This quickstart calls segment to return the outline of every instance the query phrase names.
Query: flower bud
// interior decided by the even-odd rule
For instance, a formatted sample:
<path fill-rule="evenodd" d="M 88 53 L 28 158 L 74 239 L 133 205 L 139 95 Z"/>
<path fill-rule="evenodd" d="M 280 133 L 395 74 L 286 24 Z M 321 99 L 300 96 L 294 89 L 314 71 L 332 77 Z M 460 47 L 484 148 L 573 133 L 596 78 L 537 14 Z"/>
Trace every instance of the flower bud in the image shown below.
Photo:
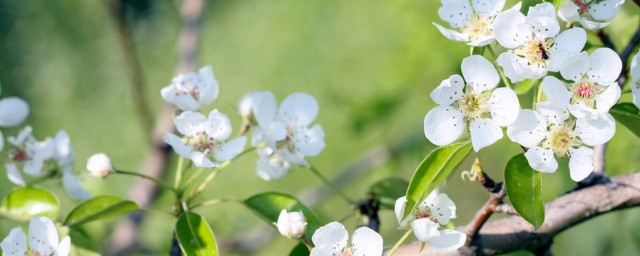
<path fill-rule="evenodd" d="M 111 159 L 107 155 L 103 153 L 98 153 L 100 154 L 95 154 L 88 159 L 87 165 L 87 169 L 91 174 L 96 177 L 106 177 L 111 172 L 112 168 L 112 164 Z"/>
<path fill-rule="evenodd" d="M 240 114 L 243 118 L 245 123 L 252 125 L 256 125 L 257 121 L 255 115 L 256 110 L 265 99 L 271 102 L 275 103 L 275 99 L 273 95 L 269 92 L 249 92 L 241 99 L 238 105 L 238 110 Z"/>
<path fill-rule="evenodd" d="M 307 224 L 305 216 L 300 212 L 294 212 L 288 213 L 284 208 L 280 214 L 276 225 L 280 233 L 284 236 L 290 239 L 293 238 L 297 238 L 302 237 L 305 233 L 306 228 Z"/>

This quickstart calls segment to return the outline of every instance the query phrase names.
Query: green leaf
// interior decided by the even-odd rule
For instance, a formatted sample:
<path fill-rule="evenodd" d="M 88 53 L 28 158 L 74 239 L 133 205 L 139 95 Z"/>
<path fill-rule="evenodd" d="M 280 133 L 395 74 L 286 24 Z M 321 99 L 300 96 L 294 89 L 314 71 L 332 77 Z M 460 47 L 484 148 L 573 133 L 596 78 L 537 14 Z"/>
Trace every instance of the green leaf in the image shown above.
<path fill-rule="evenodd" d="M 404 196 L 409 184 L 406 180 L 399 178 L 395 177 L 391 177 L 379 181 L 372 185 L 369 189 L 368 194 L 373 194 L 380 202 L 383 207 L 389 209 L 394 209 L 395 201 L 400 197 Z"/>
<path fill-rule="evenodd" d="M 443 182 L 446 178 L 464 159 L 469 153 L 472 147 L 470 142 L 462 142 L 435 149 L 425 158 L 415 171 L 408 188 L 406 194 L 407 203 L 405 207 L 404 217 L 408 216 L 433 190 Z"/>
<path fill-rule="evenodd" d="M 553 0 L 553 5 L 557 8 L 555 9 L 559 9 L 559 8 L 561 5 L 563 1 L 564 0 Z"/>
<path fill-rule="evenodd" d="M 541 191 L 541 173 L 531 168 L 524 154 L 519 154 L 511 159 L 507 164 L 505 170 L 505 183 L 508 196 L 513 206 L 520 215 L 537 229 L 543 224 L 545 216 L 544 204 Z"/>
<path fill-rule="evenodd" d="M 289 254 L 289 256 L 308 256 L 310 253 L 309 249 L 307 247 L 304 243 L 299 243 L 296 247 L 295 246 Z"/>
<path fill-rule="evenodd" d="M 75 207 L 67 216 L 64 222 L 64 225 L 71 226 L 78 226 L 92 221 L 109 218 L 135 211 L 139 210 L 139 206 L 134 202 L 127 200 L 122 200 L 121 198 L 113 196 L 99 196 L 88 200 Z"/>
<path fill-rule="evenodd" d="M 539 84 L 540 80 L 530 79 L 529 79 L 514 85 L 514 92 L 518 95 L 524 95 L 530 92 L 535 86 Z"/>
<path fill-rule="evenodd" d="M 97 246 L 96 248 L 96 243 L 92 241 L 86 231 L 80 228 L 71 228 L 69 229 L 69 233 L 68 235 L 70 236 L 72 245 L 77 249 L 75 250 L 83 249 L 81 250 L 93 252 L 97 254 L 98 250 Z"/>
<path fill-rule="evenodd" d="M 634 104 L 630 103 L 620 103 L 613 106 L 610 110 L 610 114 L 619 122 L 629 129 L 633 133 L 640 138 L 640 111 Z"/>
<path fill-rule="evenodd" d="M 276 222 L 282 209 L 286 209 L 288 212 L 297 211 L 302 211 L 302 212 L 307 220 L 307 226 L 306 235 L 310 238 L 313 234 L 321 225 L 321 223 L 313 212 L 295 198 L 289 195 L 275 192 L 264 193 L 255 195 L 245 200 L 244 202 L 247 207 L 251 209 L 264 219 L 270 224 Z"/>
<path fill-rule="evenodd" d="M 176 231 L 176 237 L 179 243 L 183 253 L 187 256 L 199 255 L 216 256 L 219 254 L 214 234 L 209 225 L 203 217 L 198 214 L 191 212 L 186 212 L 181 215 L 176 224 L 175 233 Z"/>
<path fill-rule="evenodd" d="M 35 216 L 45 216 L 55 220 L 60 210 L 59 201 L 56 196 L 46 190 L 32 187 L 22 187 L 14 190 L 4 197 L 0 207 L 0 211 L 13 219 L 26 221 Z"/>

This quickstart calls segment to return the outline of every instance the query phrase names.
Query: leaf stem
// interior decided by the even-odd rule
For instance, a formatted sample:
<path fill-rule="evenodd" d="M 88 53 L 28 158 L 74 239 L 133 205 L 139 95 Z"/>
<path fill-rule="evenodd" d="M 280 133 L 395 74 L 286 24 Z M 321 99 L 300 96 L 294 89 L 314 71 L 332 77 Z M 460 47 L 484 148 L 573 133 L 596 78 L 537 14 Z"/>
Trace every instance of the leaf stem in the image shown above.
<path fill-rule="evenodd" d="M 413 230 L 410 228 L 397 242 L 392 248 L 387 255 L 387 256 L 391 256 L 395 253 L 402 243 L 404 243 L 407 238 L 413 233 Z"/>
<path fill-rule="evenodd" d="M 114 167 L 114 173 L 119 174 L 134 176 L 152 181 L 153 182 L 168 189 L 177 194 L 177 189 L 172 186 L 169 184 L 157 178 L 152 177 L 141 173 L 128 171 L 116 169 Z"/>
<path fill-rule="evenodd" d="M 351 199 L 341 190 L 330 181 L 315 168 L 315 166 L 311 165 L 307 168 L 310 170 L 319 178 L 330 188 L 340 195 L 342 198 L 350 204 L 356 204 L 354 203 L 356 202 Z"/>

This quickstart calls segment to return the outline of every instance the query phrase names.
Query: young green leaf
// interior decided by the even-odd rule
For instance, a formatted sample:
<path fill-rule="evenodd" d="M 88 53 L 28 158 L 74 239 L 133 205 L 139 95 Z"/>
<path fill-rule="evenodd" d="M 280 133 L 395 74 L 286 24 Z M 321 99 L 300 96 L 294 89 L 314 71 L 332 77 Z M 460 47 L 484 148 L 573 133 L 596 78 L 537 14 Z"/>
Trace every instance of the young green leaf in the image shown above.
<path fill-rule="evenodd" d="M 244 201 L 245 205 L 271 224 L 276 222 L 282 209 L 285 209 L 290 212 L 295 211 L 302 211 L 307 221 L 306 235 L 310 238 L 317 228 L 321 227 L 321 223 L 313 212 L 295 198 L 289 195 L 275 192 L 267 192 L 250 197 Z"/>
<path fill-rule="evenodd" d="M 98 196 L 84 202 L 75 207 L 67 216 L 64 222 L 64 225 L 71 226 L 78 226 L 92 221 L 109 218 L 134 211 L 139 210 L 139 206 L 134 202 L 127 200 L 122 200 L 121 198 L 113 196 Z"/>
<path fill-rule="evenodd" d="M 373 194 L 380 202 L 382 207 L 388 209 L 393 209 L 397 199 L 405 195 L 405 194 L 410 183 L 403 179 L 395 177 L 391 177 L 379 181 L 372 185 L 369 189 L 369 194 Z"/>
<path fill-rule="evenodd" d="M 610 110 L 610 114 L 619 122 L 628 128 L 632 132 L 637 136 L 640 137 L 640 111 L 634 104 L 630 103 L 621 103 L 613 106 Z"/>
<path fill-rule="evenodd" d="M 203 217 L 198 214 L 191 212 L 184 212 L 179 218 L 176 224 L 175 233 L 181 249 L 185 256 L 216 256 L 219 254 L 214 234 L 209 225 Z"/>
<path fill-rule="evenodd" d="M 22 187 L 24 188 L 19 188 L 12 191 L 3 198 L 0 208 L 0 212 L 2 212 L 9 217 L 18 220 L 28 220 L 34 216 L 45 216 L 54 219 L 57 217 L 60 209 L 59 201 L 56 196 L 46 190 L 32 187 Z"/>
<path fill-rule="evenodd" d="M 507 164 L 505 170 L 505 183 L 508 196 L 513 206 L 520 215 L 526 220 L 533 225 L 536 229 L 542 225 L 545 217 L 544 204 L 541 191 L 541 173 L 531 168 L 524 154 L 519 154 L 511 159 Z"/>
<path fill-rule="evenodd" d="M 405 208 L 404 217 L 408 216 L 433 190 L 443 182 L 446 178 L 465 158 L 470 152 L 472 147 L 470 142 L 462 142 L 435 149 L 425 158 L 415 171 L 408 188 L 406 194 L 407 203 Z"/>
<path fill-rule="evenodd" d="M 304 243 L 300 243 L 295 247 L 293 248 L 289 254 L 289 256 L 308 256 L 310 253 L 309 249 L 307 247 Z"/>

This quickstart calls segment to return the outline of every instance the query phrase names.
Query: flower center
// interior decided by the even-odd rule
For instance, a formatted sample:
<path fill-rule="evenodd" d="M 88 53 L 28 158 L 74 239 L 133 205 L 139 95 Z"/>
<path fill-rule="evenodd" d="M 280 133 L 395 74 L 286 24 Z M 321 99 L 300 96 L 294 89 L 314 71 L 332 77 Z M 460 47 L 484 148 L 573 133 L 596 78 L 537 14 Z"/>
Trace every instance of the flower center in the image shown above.
<path fill-rule="evenodd" d="M 25 162 L 29 160 L 30 158 L 26 151 L 22 149 L 14 149 L 10 154 L 10 158 L 17 162 Z"/>
<path fill-rule="evenodd" d="M 534 38 L 522 47 L 512 51 L 517 55 L 524 57 L 528 61 L 527 65 L 535 65 L 540 66 L 546 68 L 546 61 L 550 58 L 549 53 L 550 47 L 552 43 L 552 40 L 545 41 L 545 40 Z"/>
<path fill-rule="evenodd" d="M 561 157 L 568 155 L 569 149 L 581 143 L 576 137 L 573 132 L 573 124 L 568 122 L 563 125 L 552 125 L 549 129 L 550 135 L 543 143 L 543 148 L 548 148 L 553 150 L 555 154 Z"/>
<path fill-rule="evenodd" d="M 475 41 L 483 37 L 487 37 L 493 34 L 491 27 L 493 18 L 488 18 L 478 17 L 474 15 L 470 24 L 466 27 L 462 29 L 462 33 L 469 35 L 469 41 Z"/>
<path fill-rule="evenodd" d="M 175 96 L 184 95 L 191 95 L 194 99 L 199 100 L 200 96 L 200 90 L 198 86 L 195 84 L 199 82 L 199 78 L 198 80 L 191 78 L 192 79 L 187 79 L 187 81 L 182 81 L 178 84 L 176 86 Z"/>
<path fill-rule="evenodd" d="M 193 137 L 188 139 L 188 144 L 189 144 L 195 147 L 199 151 L 203 151 L 209 149 L 213 149 L 216 145 L 214 137 L 210 136 L 204 131 L 200 131 Z"/>
<path fill-rule="evenodd" d="M 462 99 L 458 100 L 455 104 L 456 108 L 460 110 L 463 114 L 465 116 L 465 120 L 470 121 L 474 119 L 482 116 L 486 113 L 488 113 L 487 108 L 486 110 L 485 105 L 489 98 L 491 94 L 483 94 L 485 93 L 479 94 L 472 91 L 465 93 Z"/>
<path fill-rule="evenodd" d="M 583 79 L 576 83 L 572 84 L 569 88 L 573 95 L 572 99 L 572 103 L 583 102 L 589 107 L 594 108 L 596 103 L 594 98 L 607 88 L 596 83 L 590 82 L 587 78 L 583 78 Z"/>
<path fill-rule="evenodd" d="M 588 3 L 584 3 L 583 0 L 573 0 L 573 3 L 579 8 L 578 13 L 582 15 L 586 13 L 587 13 L 588 9 L 589 9 L 589 5 Z"/>

